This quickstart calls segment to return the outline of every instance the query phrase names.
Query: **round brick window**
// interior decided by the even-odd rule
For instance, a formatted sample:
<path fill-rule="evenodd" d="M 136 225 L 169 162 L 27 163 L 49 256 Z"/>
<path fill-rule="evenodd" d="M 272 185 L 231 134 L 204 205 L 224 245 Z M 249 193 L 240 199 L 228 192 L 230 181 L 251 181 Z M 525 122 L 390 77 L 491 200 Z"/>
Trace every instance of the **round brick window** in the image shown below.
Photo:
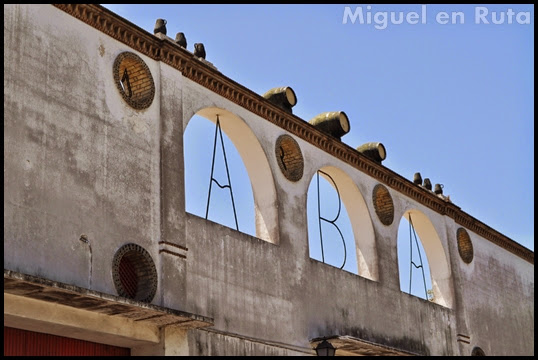
<path fill-rule="evenodd" d="M 473 246 L 469 235 L 464 228 L 458 228 L 457 233 L 457 239 L 458 251 L 463 261 L 468 264 L 473 260 Z"/>
<path fill-rule="evenodd" d="M 129 52 L 122 52 L 116 59 L 114 63 L 113 70 L 114 79 L 117 87 L 123 98 L 130 106 L 138 110 L 147 109 L 151 104 L 155 94 L 155 85 L 150 70 L 144 61 L 136 54 Z"/>
<path fill-rule="evenodd" d="M 373 192 L 373 204 L 377 215 L 381 222 L 382 223 L 387 226 L 392 224 L 394 217 L 394 206 L 392 198 L 388 190 L 385 186 L 379 184 L 374 187 Z"/>
<path fill-rule="evenodd" d="M 155 265 L 149 253 L 143 248 L 136 244 L 131 243 L 123 246 L 117 251 L 113 259 L 112 270 L 114 284 L 119 295 L 125 297 L 135 300 L 145 302 L 151 302 L 157 290 L 157 273 Z"/>
<path fill-rule="evenodd" d="M 471 353 L 471 356 L 485 356 L 485 352 L 479 347 L 474 347 Z"/>
<path fill-rule="evenodd" d="M 282 135 L 277 139 L 275 147 L 275 153 L 277 161 L 281 170 L 287 179 L 294 182 L 298 181 L 303 177 L 304 163 L 302 153 L 298 144 L 290 135 Z"/>

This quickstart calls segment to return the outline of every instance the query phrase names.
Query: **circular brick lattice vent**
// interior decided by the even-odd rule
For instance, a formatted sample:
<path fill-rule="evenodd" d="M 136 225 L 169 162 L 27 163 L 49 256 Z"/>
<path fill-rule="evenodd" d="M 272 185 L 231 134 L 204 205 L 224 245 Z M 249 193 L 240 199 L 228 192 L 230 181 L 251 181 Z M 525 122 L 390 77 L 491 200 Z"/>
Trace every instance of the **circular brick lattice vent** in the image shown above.
<path fill-rule="evenodd" d="M 154 98 L 155 92 L 155 85 L 150 70 L 144 61 L 136 54 L 129 52 L 124 52 L 118 55 L 114 63 L 113 70 L 114 79 L 117 87 L 123 98 L 130 106 L 138 110 L 142 110 L 148 108 L 151 104 Z"/>
<path fill-rule="evenodd" d="M 471 356 L 486 356 L 484 351 L 479 347 L 474 347 L 471 353 Z"/>
<path fill-rule="evenodd" d="M 472 261 L 474 256 L 473 247 L 470 237 L 467 231 L 463 228 L 458 228 L 457 233 L 457 239 L 458 251 L 463 261 L 468 264 Z"/>
<path fill-rule="evenodd" d="M 304 161 L 301 150 L 297 142 L 289 135 L 282 135 L 276 140 L 275 153 L 277 161 L 281 170 L 287 179 L 294 182 L 298 181 L 303 177 Z"/>
<path fill-rule="evenodd" d="M 380 184 L 379 184 L 374 187 L 373 192 L 373 202 L 376 213 L 381 222 L 385 225 L 391 225 L 394 219 L 394 206 L 392 198 L 387 188 Z"/>
<path fill-rule="evenodd" d="M 151 302 L 157 290 L 157 273 L 155 265 L 149 253 L 143 248 L 136 244 L 131 243 L 123 246 L 117 251 L 114 257 L 112 267 L 113 280 L 117 291 L 120 296 L 143 302 Z"/>

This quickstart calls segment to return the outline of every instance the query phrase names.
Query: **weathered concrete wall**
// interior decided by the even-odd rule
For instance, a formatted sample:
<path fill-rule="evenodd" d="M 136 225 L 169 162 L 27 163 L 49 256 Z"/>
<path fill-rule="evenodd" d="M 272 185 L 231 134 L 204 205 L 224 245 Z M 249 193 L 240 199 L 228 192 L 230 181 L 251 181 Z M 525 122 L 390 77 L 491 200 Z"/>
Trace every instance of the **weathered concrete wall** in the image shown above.
<path fill-rule="evenodd" d="M 225 334 L 217 331 L 205 330 L 198 330 L 189 334 L 190 352 L 191 356 L 227 356 L 231 355 L 240 356 L 305 356 L 312 355 L 313 351 L 310 347 L 306 348 L 291 347 L 286 343 L 282 344 L 275 342 L 243 336 L 237 334 L 227 333 Z"/>
<path fill-rule="evenodd" d="M 215 107 L 228 110 L 243 119 L 255 134 L 268 157 L 277 191 L 280 227 L 280 241 L 278 247 L 188 214 L 186 237 L 189 245 L 188 288 L 189 304 L 196 306 L 187 310 L 215 318 L 215 327 L 221 330 L 306 347 L 309 339 L 329 334 L 350 334 L 374 341 L 378 341 L 415 352 L 431 354 L 453 354 L 454 350 L 447 347 L 447 343 L 454 343 L 455 322 L 451 313 L 442 307 L 400 292 L 396 245 L 398 221 L 387 227 L 377 221 L 371 198 L 372 190 L 378 182 L 337 159 L 320 151 L 309 143 L 297 139 L 306 160 L 303 178 L 294 184 L 281 174 L 274 155 L 274 144 L 283 131 L 224 98 L 208 95 L 204 88 L 184 78 L 184 109 L 192 109 L 190 116 L 203 107 Z M 309 258 L 306 210 L 306 198 L 311 179 L 317 170 L 329 164 L 345 171 L 357 185 L 368 205 L 373 220 L 380 263 L 380 282 L 374 282 L 318 262 Z M 444 219 L 429 209 L 393 194 L 396 200 L 396 220 L 403 215 L 404 208 L 413 205 L 434 218 L 439 232 L 443 233 Z M 395 310 L 388 315 L 386 308 Z M 447 239 L 443 236 L 445 249 Z"/>
<path fill-rule="evenodd" d="M 144 247 L 158 261 L 157 244 L 160 234 L 159 144 L 160 94 L 156 94 L 152 105 L 146 110 L 136 111 L 128 106 L 119 95 L 112 76 L 112 66 L 117 54 L 130 49 L 50 5 L 4 6 L 4 223 L 4 267 L 10 269 L 109 293 L 116 293 L 110 272 L 113 255 L 121 245 L 132 242 Z M 159 64 L 145 59 L 153 75 L 156 86 L 160 87 Z M 81 234 L 87 235 L 88 243 L 80 241 Z"/>
<path fill-rule="evenodd" d="M 475 258 L 470 264 L 465 264 L 457 255 L 457 249 L 454 249 L 454 262 L 459 262 L 455 282 L 460 300 L 459 306 L 455 309 L 462 329 L 466 328 L 474 346 L 479 346 L 488 354 L 505 355 L 526 355 L 534 353 L 534 268 L 522 259 L 492 244 L 473 233 L 469 232 L 473 242 Z M 452 231 L 454 241 L 456 230 Z"/>
<path fill-rule="evenodd" d="M 249 355 L 305 355 L 309 353 L 309 339 L 330 335 L 348 335 L 415 353 L 434 355 L 469 355 L 474 346 L 480 346 L 488 356 L 534 354 L 534 265 L 469 230 L 475 258 L 467 265 L 458 254 L 456 234 L 460 224 L 387 186 L 394 203 L 394 220 L 390 226 L 380 223 L 373 204 L 373 191 L 379 181 L 292 134 L 299 145 L 305 160 L 303 177 L 295 183 L 284 178 L 273 151 L 277 138 L 287 131 L 193 81 L 163 62 L 155 61 L 51 5 L 4 5 L 4 268 L 103 292 L 117 295 L 111 273 L 112 258 L 119 247 L 131 241 L 147 249 L 159 273 L 158 291 L 152 303 L 214 318 L 214 329 L 183 332 L 161 329 L 160 342 L 133 350 L 134 354 Z M 258 161 L 263 177 L 250 172 L 255 201 L 258 239 L 185 212 L 183 133 L 193 115 L 199 114 L 215 121 L 214 114 L 224 114 L 223 126 L 246 163 Z M 351 219 L 370 229 L 360 246 L 364 246 L 368 276 L 355 275 L 309 258 L 306 206 L 308 187 L 318 168 L 336 167 L 356 185 L 369 218 Z M 400 219 L 409 211 L 422 215 L 435 237 L 429 262 L 439 266 L 437 293 L 444 300 L 437 304 L 400 292 L 396 238 Z M 123 51 L 135 52 L 148 65 L 156 87 L 154 102 L 146 110 L 134 110 L 121 98 L 111 73 L 114 60 Z M 185 249 L 186 258 L 171 254 L 179 247 Z M 469 337 L 469 343 L 458 341 L 458 333 Z M 226 123 L 232 120 L 241 122 L 238 128 Z M 166 347 L 177 339 L 178 347 Z M 79 240 L 84 233 L 89 242 Z"/>

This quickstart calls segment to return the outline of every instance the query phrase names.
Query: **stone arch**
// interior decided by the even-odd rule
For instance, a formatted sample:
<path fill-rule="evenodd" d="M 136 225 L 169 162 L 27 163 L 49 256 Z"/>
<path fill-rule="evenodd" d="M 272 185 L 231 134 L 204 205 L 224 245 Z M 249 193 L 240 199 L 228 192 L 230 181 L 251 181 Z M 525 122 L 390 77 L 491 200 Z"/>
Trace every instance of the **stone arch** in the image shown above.
<path fill-rule="evenodd" d="M 184 129 L 186 129 L 189 122 L 195 114 L 207 119 L 216 124 L 217 115 L 218 115 L 222 131 L 225 133 L 232 142 L 240 155 L 249 177 L 252 189 L 254 202 L 256 237 L 274 244 L 279 244 L 279 234 L 277 204 L 277 195 L 272 172 L 266 155 L 258 139 L 254 133 L 244 120 L 237 115 L 230 111 L 219 107 L 210 106 L 204 107 L 184 116 Z"/>
<path fill-rule="evenodd" d="M 409 221 L 410 214 L 413 226 L 420 240 L 426 255 L 430 271 L 432 287 L 433 287 L 434 302 L 445 307 L 452 308 L 454 299 L 451 285 L 452 279 L 449 262 L 439 235 L 430 219 L 422 212 L 416 209 L 408 209 L 401 217 Z"/>
<path fill-rule="evenodd" d="M 371 280 L 378 281 L 378 260 L 375 242 L 375 235 L 369 211 L 363 196 L 358 188 L 349 175 L 339 168 L 332 166 L 323 166 L 320 170 L 325 173 L 329 174 L 336 184 L 342 201 L 346 209 L 350 221 L 353 234 L 357 261 L 358 274 Z M 332 181 L 322 173 L 319 174 L 332 185 Z M 313 181 L 315 174 L 314 172 L 311 182 Z"/>

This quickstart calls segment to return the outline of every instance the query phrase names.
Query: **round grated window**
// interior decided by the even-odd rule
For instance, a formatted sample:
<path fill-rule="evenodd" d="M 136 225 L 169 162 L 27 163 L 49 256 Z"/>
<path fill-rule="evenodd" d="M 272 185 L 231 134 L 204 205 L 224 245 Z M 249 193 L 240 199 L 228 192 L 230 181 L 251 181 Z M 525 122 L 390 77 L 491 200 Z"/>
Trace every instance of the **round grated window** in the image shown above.
<path fill-rule="evenodd" d="M 138 110 L 147 109 L 151 104 L 155 94 L 155 85 L 150 70 L 144 61 L 136 54 L 129 52 L 122 52 L 116 59 L 113 66 L 113 74 L 116 85 L 124 100 L 132 107 Z"/>
<path fill-rule="evenodd" d="M 138 278 L 135 266 L 134 266 L 128 256 L 123 256 L 119 264 L 119 275 L 122 287 L 127 294 L 129 298 L 135 298 L 136 296 L 138 285 Z"/>
<path fill-rule="evenodd" d="M 288 180 L 295 182 L 299 181 L 303 177 L 304 161 L 301 150 L 297 142 L 289 135 L 281 135 L 277 140 L 275 146 L 275 153 L 277 161 L 282 172 Z"/>
<path fill-rule="evenodd" d="M 117 251 L 114 257 L 112 267 L 112 273 L 115 287 L 119 295 L 125 297 L 135 300 L 145 302 L 151 302 L 157 290 L 157 274 L 155 266 L 150 254 L 143 248 L 136 244 L 131 243 L 123 246 Z"/>
<path fill-rule="evenodd" d="M 458 251 L 462 259 L 465 263 L 469 264 L 473 259 L 474 254 L 473 247 L 470 237 L 468 233 L 465 229 L 460 227 L 457 231 L 457 239 Z"/>
<path fill-rule="evenodd" d="M 380 184 L 379 184 L 374 187 L 373 192 L 373 204 L 377 215 L 381 222 L 382 223 L 387 226 L 392 224 L 394 217 L 394 206 L 392 198 L 387 188 Z"/>

